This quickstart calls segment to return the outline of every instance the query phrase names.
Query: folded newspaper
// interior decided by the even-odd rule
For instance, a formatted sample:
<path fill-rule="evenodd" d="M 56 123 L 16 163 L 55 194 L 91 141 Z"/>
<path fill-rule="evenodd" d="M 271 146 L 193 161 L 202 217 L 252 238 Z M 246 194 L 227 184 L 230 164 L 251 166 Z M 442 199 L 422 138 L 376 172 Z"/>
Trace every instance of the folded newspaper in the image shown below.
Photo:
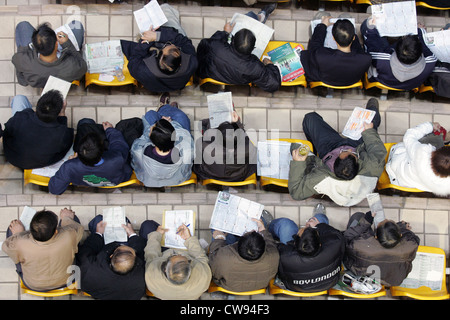
<path fill-rule="evenodd" d="M 359 107 L 355 107 L 344 128 L 342 132 L 343 135 L 354 140 L 358 140 L 361 138 L 361 134 L 364 129 L 364 122 L 369 123 L 372 121 L 376 113 L 375 111 Z"/>
<path fill-rule="evenodd" d="M 137 24 L 141 34 L 153 27 L 155 30 L 168 21 L 165 15 L 160 6 L 156 0 L 152 0 L 142 8 L 133 12 L 135 18 L 136 24 Z"/>
<path fill-rule="evenodd" d="M 103 220 L 106 224 L 104 235 L 104 243 L 108 244 L 115 241 L 122 242 L 127 242 L 128 238 L 126 231 L 122 225 L 126 225 L 125 209 L 122 207 L 115 207 L 111 208 L 103 209 Z"/>
<path fill-rule="evenodd" d="M 183 224 L 187 226 L 190 231 L 191 236 L 195 235 L 194 234 L 195 228 L 195 212 L 192 210 L 166 210 L 163 215 L 163 222 L 162 224 L 165 229 L 169 229 L 164 234 L 162 241 L 162 246 L 170 248 L 187 249 L 182 238 L 177 232 L 178 228 Z"/>
<path fill-rule="evenodd" d="M 257 148 L 257 175 L 259 176 L 273 178 L 277 179 L 288 180 L 289 176 L 289 170 L 290 162 L 292 158 L 290 150 L 291 143 L 284 141 L 272 141 L 269 140 L 265 141 L 258 141 Z"/>
<path fill-rule="evenodd" d="M 232 120 L 233 107 L 232 96 L 232 92 L 225 92 L 221 93 L 213 94 L 207 96 L 208 112 L 209 112 L 210 128 L 217 128 L 221 123 L 226 122 L 231 122 Z"/>
<path fill-rule="evenodd" d="M 123 54 L 121 46 L 120 40 L 108 40 L 110 41 L 96 42 L 98 43 L 85 44 L 84 57 L 87 64 L 89 74 L 90 73 L 100 73 L 113 72 L 116 66 L 123 68 L 124 60 Z"/>
<path fill-rule="evenodd" d="M 396 37 L 411 34 L 417 34 L 417 20 L 416 5 L 415 1 L 402 1 L 398 2 L 393 2 L 371 5 L 372 17 L 375 21 L 376 27 L 381 37 L 385 36 L 390 37 Z"/>

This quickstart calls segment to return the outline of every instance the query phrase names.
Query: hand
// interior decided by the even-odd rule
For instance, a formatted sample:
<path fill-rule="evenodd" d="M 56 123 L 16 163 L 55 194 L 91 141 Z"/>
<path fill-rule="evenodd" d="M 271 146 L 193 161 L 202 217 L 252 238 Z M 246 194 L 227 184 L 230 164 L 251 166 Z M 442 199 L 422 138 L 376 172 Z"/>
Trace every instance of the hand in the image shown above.
<path fill-rule="evenodd" d="M 113 126 L 110 122 L 106 121 L 107 122 L 102 122 L 103 127 L 106 132 L 106 129 L 111 128 L 113 128 Z"/>
<path fill-rule="evenodd" d="M 74 219 L 75 215 L 75 212 L 74 211 L 70 209 L 64 208 L 65 209 L 61 209 L 60 213 L 60 217 L 61 219 L 65 217 L 70 217 L 68 218 Z"/>
<path fill-rule="evenodd" d="M 11 231 L 12 235 L 25 231 L 25 228 L 23 224 L 20 220 L 15 219 L 13 220 L 12 220 L 9 226 L 9 228 Z"/>
<path fill-rule="evenodd" d="M 256 223 L 258 227 L 258 232 L 261 232 L 265 230 L 265 227 L 261 219 L 258 219 L 252 218 L 253 221 L 256 222 Z"/>
<path fill-rule="evenodd" d="M 217 236 L 221 235 L 225 237 L 226 237 L 226 233 L 222 232 L 223 231 L 214 230 L 213 234 L 212 235 L 215 240 Z"/>
<path fill-rule="evenodd" d="M 74 154 L 69 156 L 68 159 L 69 160 L 77 158 L 77 153 L 75 152 Z"/>
<path fill-rule="evenodd" d="M 402 219 L 401 223 L 402 222 L 407 230 L 412 230 L 412 228 L 409 222 L 403 221 Z"/>
<path fill-rule="evenodd" d="M 331 25 L 330 18 L 331 20 L 331 16 L 322 16 L 321 21 L 321 23 L 325 24 L 327 27 Z"/>
<path fill-rule="evenodd" d="M 136 233 L 135 232 L 133 228 L 132 227 L 131 223 L 126 223 L 128 224 L 122 224 L 122 226 L 125 230 L 127 234 L 128 237 L 132 234 Z"/>
<path fill-rule="evenodd" d="M 177 230 L 177 234 L 184 240 L 186 240 L 191 237 L 190 231 L 188 227 L 187 228 L 185 224 L 182 224 Z"/>
<path fill-rule="evenodd" d="M 368 25 L 375 26 L 376 26 L 376 18 L 372 16 L 373 17 L 369 18 L 367 22 L 368 22 Z"/>
<path fill-rule="evenodd" d="M 240 118 L 237 112 L 235 111 L 233 111 L 232 114 L 232 122 L 234 123 L 240 120 Z"/>
<path fill-rule="evenodd" d="M 306 222 L 305 227 L 316 227 L 319 222 L 317 219 L 318 218 L 313 217 L 311 218 Z"/>
<path fill-rule="evenodd" d="M 157 33 L 156 32 L 154 28 L 153 30 L 153 26 L 150 26 L 150 29 L 146 31 L 143 33 L 142 34 L 141 38 L 143 41 L 152 42 L 156 41 L 157 37 Z"/>
<path fill-rule="evenodd" d="M 65 112 L 67 104 L 67 100 L 65 99 L 63 103 L 63 105 L 59 114 L 57 115 L 60 116 L 65 116 Z"/>
<path fill-rule="evenodd" d="M 162 234 L 163 234 L 169 230 L 165 228 L 164 228 L 160 225 L 159 225 L 156 231 Z"/>
<path fill-rule="evenodd" d="M 61 31 L 57 33 L 57 40 L 60 45 L 64 44 L 65 42 L 69 40 L 67 34 Z"/>
<path fill-rule="evenodd" d="M 268 58 L 264 58 L 262 62 L 263 62 L 264 65 L 273 64 L 273 62 Z"/>
<path fill-rule="evenodd" d="M 235 25 L 235 23 L 231 24 L 228 21 L 225 25 L 223 30 L 228 33 L 231 33 Z"/>
<path fill-rule="evenodd" d="M 294 161 L 306 161 L 307 157 L 307 155 L 302 156 L 299 152 L 299 148 L 297 148 L 292 151 L 292 157 Z"/>
<path fill-rule="evenodd" d="M 104 234 L 107 223 L 106 221 L 101 221 L 97 224 L 96 228 L 96 232 L 102 234 L 102 235 Z"/>
<path fill-rule="evenodd" d="M 164 119 L 170 122 L 172 121 L 171 117 L 169 116 L 162 116 L 162 119 Z"/>
<path fill-rule="evenodd" d="M 371 121 L 370 123 L 364 122 L 363 124 L 364 130 L 368 129 L 373 128 L 373 124 Z"/>
<path fill-rule="evenodd" d="M 440 131 L 441 125 L 437 122 L 432 122 L 433 127 L 433 131 Z"/>

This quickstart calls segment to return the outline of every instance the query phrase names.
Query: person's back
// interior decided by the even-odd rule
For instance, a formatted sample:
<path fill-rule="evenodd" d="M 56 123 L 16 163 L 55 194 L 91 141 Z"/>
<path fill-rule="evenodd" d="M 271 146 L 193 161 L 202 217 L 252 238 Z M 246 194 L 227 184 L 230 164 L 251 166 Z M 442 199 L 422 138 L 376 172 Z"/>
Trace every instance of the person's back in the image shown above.
<path fill-rule="evenodd" d="M 35 112 L 30 107 L 16 113 L 8 121 L 5 125 L 3 141 L 5 155 L 8 162 L 22 169 L 30 169 L 44 167 L 55 163 L 63 158 L 69 150 L 72 145 L 74 136 L 73 129 L 67 127 L 67 118 L 62 110 L 65 108 L 63 99 L 61 94 L 57 91 L 52 90 L 43 95 L 38 101 Z M 13 103 L 27 98 L 21 96 L 17 96 L 13 99 Z"/>

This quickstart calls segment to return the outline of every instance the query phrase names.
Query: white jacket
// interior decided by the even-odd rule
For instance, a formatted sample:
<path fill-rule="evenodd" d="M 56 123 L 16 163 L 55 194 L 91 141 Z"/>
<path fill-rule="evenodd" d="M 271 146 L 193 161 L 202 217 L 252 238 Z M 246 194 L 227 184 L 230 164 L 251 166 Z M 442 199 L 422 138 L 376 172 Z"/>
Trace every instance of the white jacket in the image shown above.
<path fill-rule="evenodd" d="M 431 122 L 426 122 L 407 130 L 403 138 L 403 142 L 398 143 L 392 147 L 390 153 L 388 161 L 386 165 L 386 171 L 390 178 L 391 183 L 399 186 L 419 189 L 423 191 L 428 191 L 440 196 L 445 196 L 450 195 L 450 177 L 442 178 L 436 175 L 431 168 L 431 154 L 436 148 L 430 144 L 422 144 L 418 140 L 433 131 L 433 126 Z"/>

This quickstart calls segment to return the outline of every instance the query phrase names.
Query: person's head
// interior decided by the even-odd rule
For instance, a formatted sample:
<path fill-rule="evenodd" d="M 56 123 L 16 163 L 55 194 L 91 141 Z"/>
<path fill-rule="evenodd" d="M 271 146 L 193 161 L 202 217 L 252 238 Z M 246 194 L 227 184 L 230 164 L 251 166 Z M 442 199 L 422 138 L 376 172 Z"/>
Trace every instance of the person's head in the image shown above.
<path fill-rule="evenodd" d="M 79 145 L 78 157 L 82 163 L 88 166 L 93 166 L 100 161 L 104 151 L 104 146 L 103 141 L 100 135 L 96 132 L 90 132 L 81 138 Z"/>
<path fill-rule="evenodd" d="M 50 90 L 40 97 L 37 103 L 36 108 L 36 114 L 39 119 L 44 122 L 49 123 L 56 121 L 57 118 L 63 107 L 64 103 L 64 99 L 60 91 L 56 90 Z"/>
<path fill-rule="evenodd" d="M 166 74 L 170 75 L 176 73 L 179 68 L 181 64 L 181 53 L 180 49 L 176 46 L 168 42 L 163 47 L 160 51 L 158 57 L 158 65 L 161 71 Z"/>
<path fill-rule="evenodd" d="M 334 172 L 337 177 L 344 180 L 352 180 L 357 174 L 359 170 L 359 166 L 357 160 L 357 155 L 352 152 L 353 151 L 347 150 L 343 150 L 340 154 L 338 158 L 336 158 L 334 165 Z"/>
<path fill-rule="evenodd" d="M 353 24 L 347 19 L 338 19 L 333 25 L 332 30 L 332 34 L 337 44 L 342 47 L 346 47 L 350 46 L 352 42 L 355 38 L 355 28 Z"/>
<path fill-rule="evenodd" d="M 54 212 L 47 210 L 42 210 L 37 212 L 33 217 L 30 223 L 30 232 L 33 238 L 37 241 L 45 242 L 49 240 L 53 237 L 56 232 L 58 224 L 58 216 Z"/>
<path fill-rule="evenodd" d="M 419 35 L 405 35 L 400 38 L 397 42 L 395 50 L 398 59 L 401 63 L 409 65 L 414 63 L 421 57 L 422 53 L 422 45 L 418 36 Z"/>
<path fill-rule="evenodd" d="M 166 276 L 169 281 L 170 282 L 176 285 L 180 285 L 185 283 L 189 280 L 191 273 L 192 268 L 189 260 L 185 256 L 181 255 L 173 255 L 168 258 L 161 266 L 163 272 Z"/>
<path fill-rule="evenodd" d="M 294 245 L 300 255 L 309 256 L 313 256 L 317 254 L 320 249 L 321 245 L 320 238 L 316 228 L 310 227 L 302 227 L 299 231 L 294 237 Z"/>
<path fill-rule="evenodd" d="M 32 35 L 32 42 L 33 46 L 37 51 L 40 54 L 44 56 L 49 56 L 57 50 L 57 39 L 56 34 L 53 30 L 48 23 L 44 23 L 39 25 Z"/>
<path fill-rule="evenodd" d="M 232 146 L 229 142 L 229 147 L 236 147 L 238 139 L 239 138 L 235 135 L 235 131 L 240 128 L 239 127 L 236 122 L 229 123 L 231 122 L 225 122 L 221 123 L 217 129 L 217 130 L 221 132 L 223 140 L 222 142 L 224 147 L 228 146 L 227 145 L 227 140 L 229 140 L 233 138 L 234 143 Z"/>
<path fill-rule="evenodd" d="M 130 272 L 134 268 L 136 260 L 136 254 L 134 249 L 130 247 L 125 245 L 121 245 L 116 248 L 111 256 L 111 263 L 110 265 L 112 270 L 116 273 L 120 275 L 124 275 Z"/>
<path fill-rule="evenodd" d="M 151 130 L 150 135 L 150 139 L 155 146 L 163 152 L 167 152 L 174 148 L 174 140 L 172 136 L 175 130 L 171 123 L 165 119 L 159 119 L 154 125 Z"/>
<path fill-rule="evenodd" d="M 232 41 L 232 45 L 236 51 L 242 54 L 246 55 L 250 55 L 254 49 L 255 48 L 256 38 L 252 31 L 244 28 L 240 30 L 233 36 Z"/>
<path fill-rule="evenodd" d="M 431 166 L 434 173 L 438 176 L 442 178 L 446 178 L 450 176 L 450 147 L 446 147 L 444 146 L 432 152 L 431 159 Z"/>
<path fill-rule="evenodd" d="M 395 222 L 391 220 L 386 219 L 379 223 L 376 229 L 376 237 L 380 244 L 385 248 L 392 248 L 396 246 L 400 242 L 402 235 L 399 226 Z"/>
<path fill-rule="evenodd" d="M 249 261 L 253 261 L 258 259 L 262 256 L 265 251 L 266 246 L 265 241 L 262 235 L 256 231 L 248 232 L 239 238 L 237 246 L 237 250 L 239 255 L 244 259 Z"/>

